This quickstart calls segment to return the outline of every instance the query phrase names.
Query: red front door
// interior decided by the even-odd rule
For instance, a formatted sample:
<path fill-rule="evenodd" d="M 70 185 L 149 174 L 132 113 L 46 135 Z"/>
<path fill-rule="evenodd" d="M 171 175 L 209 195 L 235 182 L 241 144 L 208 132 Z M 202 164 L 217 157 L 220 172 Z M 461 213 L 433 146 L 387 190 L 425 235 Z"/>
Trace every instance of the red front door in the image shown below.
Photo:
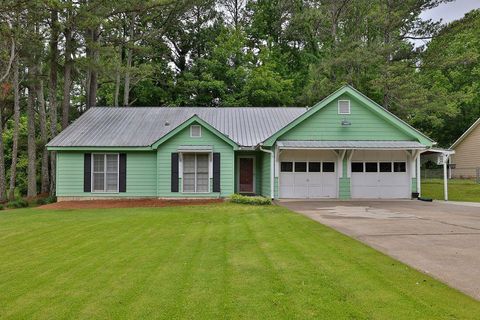
<path fill-rule="evenodd" d="M 254 158 L 239 158 L 239 193 L 254 193 Z"/>

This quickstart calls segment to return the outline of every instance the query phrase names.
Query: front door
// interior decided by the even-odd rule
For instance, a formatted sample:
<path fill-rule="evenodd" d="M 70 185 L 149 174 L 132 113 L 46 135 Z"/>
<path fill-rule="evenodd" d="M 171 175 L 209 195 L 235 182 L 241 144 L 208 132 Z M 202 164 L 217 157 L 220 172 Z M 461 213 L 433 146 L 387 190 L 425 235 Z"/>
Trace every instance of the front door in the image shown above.
<path fill-rule="evenodd" d="M 254 193 L 254 158 L 249 157 L 249 158 L 245 157 L 245 158 L 241 157 L 243 158 L 239 158 L 239 193 Z"/>

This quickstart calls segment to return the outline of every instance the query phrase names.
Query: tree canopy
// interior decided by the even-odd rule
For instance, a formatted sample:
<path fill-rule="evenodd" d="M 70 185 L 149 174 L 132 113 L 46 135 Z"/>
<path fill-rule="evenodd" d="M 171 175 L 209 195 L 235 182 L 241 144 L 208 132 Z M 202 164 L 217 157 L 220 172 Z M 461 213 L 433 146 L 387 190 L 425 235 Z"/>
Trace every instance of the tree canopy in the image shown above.
<path fill-rule="evenodd" d="M 20 195 L 54 191 L 55 157 L 45 152 L 45 143 L 89 108 L 99 105 L 116 106 L 213 106 L 217 107 L 256 106 L 311 106 L 345 83 L 352 85 L 406 121 L 420 129 L 444 146 L 449 146 L 480 114 L 480 11 L 472 11 L 462 19 L 446 25 L 420 18 L 421 13 L 449 0 L 179 0 L 28 0 L 3 0 L 0 5 L 0 121 L 3 139 L 0 144 L 0 200 Z M 425 40 L 427 44 L 419 47 L 414 41 Z"/>

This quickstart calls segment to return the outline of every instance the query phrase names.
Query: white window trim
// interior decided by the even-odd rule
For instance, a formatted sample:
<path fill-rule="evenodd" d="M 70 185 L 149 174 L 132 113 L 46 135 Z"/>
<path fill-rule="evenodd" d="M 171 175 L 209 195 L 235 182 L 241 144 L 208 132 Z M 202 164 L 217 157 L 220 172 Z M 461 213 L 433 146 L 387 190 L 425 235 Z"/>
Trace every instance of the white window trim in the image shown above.
<path fill-rule="evenodd" d="M 239 156 L 237 159 L 237 168 L 238 166 L 237 175 L 237 190 L 240 194 L 240 159 L 245 158 L 249 159 L 253 159 L 253 190 L 250 192 L 243 192 L 241 193 L 250 194 L 255 194 L 256 192 L 256 159 L 255 155 L 250 155 L 252 156 Z"/>
<path fill-rule="evenodd" d="M 119 165 L 119 153 L 92 153 L 91 162 L 91 193 L 104 193 L 108 194 L 113 193 L 119 193 L 119 174 L 120 170 Z M 107 168 L 107 162 L 106 158 L 107 154 L 110 155 L 116 155 L 117 157 L 117 187 L 116 191 L 107 191 L 106 188 L 107 180 L 106 182 Z M 104 187 L 103 191 L 94 190 L 94 155 L 103 155 L 104 157 Z"/>
<path fill-rule="evenodd" d="M 181 174 L 182 189 L 181 193 L 190 194 L 206 194 L 211 193 L 211 177 L 213 177 L 213 164 L 210 164 L 214 161 L 210 160 L 213 158 L 212 153 L 212 152 L 205 153 L 197 152 L 186 152 L 184 153 L 180 153 L 181 165 L 181 170 L 179 174 L 180 176 Z M 184 174 L 183 166 L 184 159 L 183 155 L 186 154 L 195 154 L 195 181 L 194 185 L 196 190 L 192 192 L 184 190 L 184 183 L 183 172 Z M 209 161 L 208 168 L 209 172 L 208 173 L 208 187 L 207 191 L 201 192 L 196 191 L 197 185 L 197 159 L 196 155 L 199 154 L 207 154 L 208 156 L 208 163 Z"/>
<path fill-rule="evenodd" d="M 350 100 L 338 100 L 338 107 L 337 105 L 338 110 L 338 114 L 343 115 L 347 115 L 351 114 L 351 107 Z M 344 113 L 346 112 L 341 112 L 340 107 L 341 102 L 347 102 L 348 104 L 348 112 Z"/>
<path fill-rule="evenodd" d="M 190 128 L 190 137 L 193 138 L 201 138 L 202 136 L 202 127 L 199 125 L 191 125 Z M 193 129 L 194 127 L 198 127 L 199 131 L 198 129 L 199 134 L 198 136 L 194 136 L 193 133 Z"/>

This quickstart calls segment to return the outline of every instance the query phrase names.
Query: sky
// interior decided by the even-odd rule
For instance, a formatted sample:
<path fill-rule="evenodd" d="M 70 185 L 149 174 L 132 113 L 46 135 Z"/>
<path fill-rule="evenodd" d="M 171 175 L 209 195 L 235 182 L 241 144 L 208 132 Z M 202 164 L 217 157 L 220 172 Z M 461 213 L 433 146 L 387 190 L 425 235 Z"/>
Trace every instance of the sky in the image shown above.
<path fill-rule="evenodd" d="M 439 21 L 441 18 L 443 23 L 447 23 L 461 18 L 465 15 L 464 14 L 474 9 L 480 8 L 480 0 L 455 0 L 455 1 L 447 3 L 442 4 L 435 8 L 426 11 L 421 14 L 421 17 L 426 20 L 427 19 L 432 19 L 435 21 Z"/>

